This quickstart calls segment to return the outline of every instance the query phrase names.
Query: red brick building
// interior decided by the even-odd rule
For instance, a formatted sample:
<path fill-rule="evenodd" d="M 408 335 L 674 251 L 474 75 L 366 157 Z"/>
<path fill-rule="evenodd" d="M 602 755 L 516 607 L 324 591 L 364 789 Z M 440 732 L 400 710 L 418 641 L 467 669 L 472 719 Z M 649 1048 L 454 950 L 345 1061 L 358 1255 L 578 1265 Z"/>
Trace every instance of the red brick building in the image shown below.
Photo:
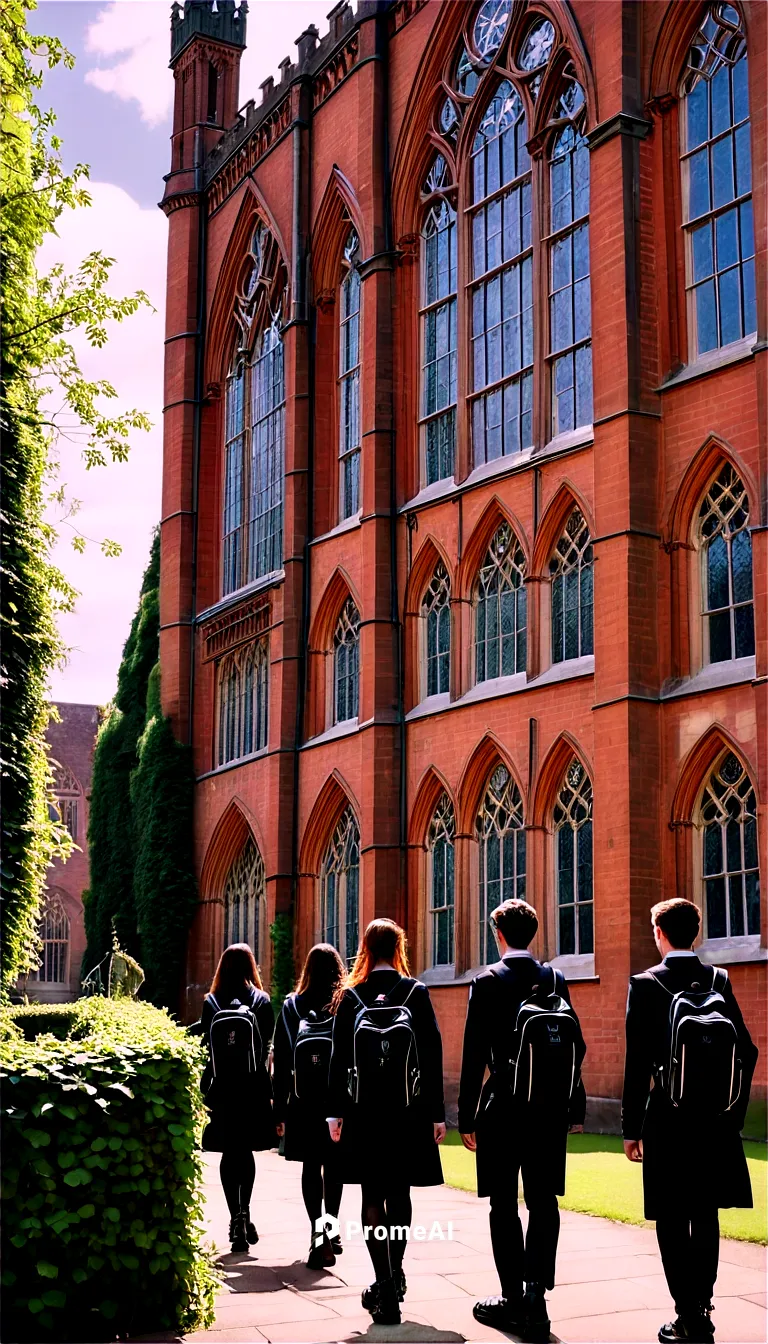
<path fill-rule="evenodd" d="M 40 966 L 36 973 L 26 978 L 23 987 L 30 999 L 42 1002 L 65 1002 L 79 997 L 81 976 L 89 968 L 80 967 L 86 944 L 82 895 L 89 885 L 87 834 L 93 751 L 99 723 L 99 708 L 92 705 L 60 703 L 56 706 L 58 720 L 49 724 L 47 735 L 54 778 L 54 808 L 76 845 L 67 861 L 55 860 L 48 876 L 46 896 L 40 928 L 42 943 Z"/>
<path fill-rule="evenodd" d="M 626 977 L 652 958 L 649 906 L 672 893 L 693 897 L 704 909 L 704 956 L 727 965 L 762 1052 L 759 1081 L 765 1087 L 766 902 L 758 888 L 768 860 L 768 596 L 766 266 L 766 103 L 768 15 L 765 5 L 556 0 L 390 0 L 336 5 L 323 38 L 311 27 L 297 39 L 298 57 L 239 111 L 238 67 L 246 29 L 245 6 L 189 0 L 172 8 L 172 66 L 176 94 L 171 164 L 162 205 L 169 221 L 161 603 L 162 695 L 181 736 L 194 742 L 200 907 L 189 947 L 187 1009 L 195 1009 L 225 941 L 248 936 L 269 976 L 274 912 L 292 912 L 297 961 L 320 936 L 352 955 L 360 928 L 376 913 L 406 925 L 416 971 L 430 982 L 445 1038 L 447 1087 L 455 1094 L 468 979 L 487 958 L 486 914 L 503 896 L 523 892 L 541 913 L 538 952 L 566 970 L 588 1039 L 587 1086 L 593 1098 L 616 1099 L 621 1085 Z M 251 12 L 248 39 L 258 42 L 258 11 Z"/>

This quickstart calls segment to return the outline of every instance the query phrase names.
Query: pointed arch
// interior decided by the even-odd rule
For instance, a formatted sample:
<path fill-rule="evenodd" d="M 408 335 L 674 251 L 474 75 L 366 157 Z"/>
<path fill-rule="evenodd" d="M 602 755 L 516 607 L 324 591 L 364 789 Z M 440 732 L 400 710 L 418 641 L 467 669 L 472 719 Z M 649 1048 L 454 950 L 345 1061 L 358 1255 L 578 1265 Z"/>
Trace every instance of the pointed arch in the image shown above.
<path fill-rule="evenodd" d="M 256 819 L 240 798 L 236 797 L 231 800 L 217 823 L 208 844 L 202 866 L 200 880 L 200 893 L 203 901 L 223 901 L 224 884 L 232 864 L 248 840 L 252 840 L 263 860 L 265 853 L 263 838 Z"/>
<path fill-rule="evenodd" d="M 564 527 L 574 508 L 578 508 L 585 520 L 592 538 L 597 534 L 591 510 L 579 489 L 566 477 L 561 483 L 545 509 L 536 534 L 531 563 L 531 574 L 540 576 L 546 573 L 550 558 L 559 539 Z"/>
<path fill-rule="evenodd" d="M 339 771 L 334 769 L 323 785 L 316 799 L 304 828 L 300 843 L 299 876 L 318 877 L 325 850 L 333 834 L 334 829 L 347 807 L 351 809 L 359 826 L 360 808 L 350 788 Z"/>
<path fill-rule="evenodd" d="M 717 722 L 711 725 L 690 750 L 682 764 L 672 803 L 670 823 L 672 827 L 689 824 L 693 819 L 699 798 L 717 761 L 727 752 L 732 752 L 741 762 L 751 781 L 756 794 L 758 794 L 757 773 L 742 747 L 721 723 Z"/>
<path fill-rule="evenodd" d="M 759 495 L 752 473 L 729 442 L 712 431 L 696 452 L 685 470 L 674 497 L 664 531 L 665 544 L 669 546 L 690 544 L 698 509 L 709 485 L 724 463 L 730 463 L 741 479 L 748 494 L 751 506 L 755 511 Z"/>
<path fill-rule="evenodd" d="M 659 26 L 651 57 L 646 102 L 668 95 L 677 96 L 687 53 L 708 4 L 703 2 L 695 5 L 680 5 L 677 0 L 668 0 L 664 16 Z M 736 0 L 732 0 L 734 8 L 739 12 L 747 39 L 747 46 L 751 46 L 753 19 L 749 5 L 742 5 Z"/>
<path fill-rule="evenodd" d="M 532 135 L 537 141 L 543 136 L 552 120 L 556 102 L 564 81 L 575 78 L 583 89 L 586 107 L 584 125 L 585 130 L 591 129 L 597 122 L 597 93 L 590 59 L 580 39 L 574 42 L 567 36 L 553 54 L 544 72 L 536 102 Z M 556 20 L 551 14 L 546 15 L 556 25 L 568 19 L 564 7 L 558 11 Z"/>
<path fill-rule="evenodd" d="M 207 321 L 205 385 L 221 383 L 226 377 L 233 352 L 233 342 L 235 330 L 234 308 L 238 282 L 250 239 L 259 220 L 264 223 L 276 242 L 285 275 L 285 287 L 289 286 L 286 248 L 281 233 L 272 213 L 251 179 L 247 179 L 237 217 L 228 242 L 224 258 L 217 279 Z"/>
<path fill-rule="evenodd" d="M 500 764 L 508 771 L 520 791 L 527 817 L 526 794 L 520 775 L 507 751 L 493 731 L 489 730 L 473 750 L 463 768 L 456 795 L 457 834 L 474 838 L 476 816 L 491 774 Z"/>
<path fill-rule="evenodd" d="M 405 613 L 417 615 L 426 589 L 438 563 L 442 563 L 448 575 L 452 588 L 454 579 L 451 563 L 443 547 L 433 534 L 429 534 L 420 547 L 412 564 L 405 591 L 404 608 Z"/>
<path fill-rule="evenodd" d="M 456 806 L 452 791 L 445 778 L 434 765 L 430 765 L 422 776 L 417 787 L 411 810 L 408 828 L 408 844 L 412 847 L 426 848 L 428 830 L 436 806 L 441 796 L 446 793 L 456 813 Z"/>
<path fill-rule="evenodd" d="M 506 523 L 512 529 L 525 555 L 526 569 L 530 573 L 531 553 L 527 535 L 519 519 L 495 493 L 487 504 L 473 529 L 468 541 L 458 569 L 456 586 L 457 596 L 463 600 L 470 600 L 478 572 L 493 537 L 501 524 Z"/>
<path fill-rule="evenodd" d="M 331 645 L 336 622 L 347 598 L 351 597 L 358 611 L 362 612 L 361 600 L 346 570 L 339 565 L 334 571 L 326 585 L 311 626 L 308 646 L 310 651 L 327 651 Z"/>
<path fill-rule="evenodd" d="M 352 226 L 358 234 L 363 255 L 369 255 L 364 218 L 352 185 L 336 164 L 333 164 L 312 228 L 311 245 L 312 275 L 315 298 L 330 294 L 336 290 L 339 282 L 340 266 L 344 244 Z"/>
<path fill-rule="evenodd" d="M 569 732 L 563 731 L 551 745 L 538 771 L 532 787 L 532 797 L 530 825 L 549 829 L 547 824 L 566 768 L 574 757 L 579 760 L 590 779 L 594 781 L 594 773 L 592 765 L 580 744 Z"/>

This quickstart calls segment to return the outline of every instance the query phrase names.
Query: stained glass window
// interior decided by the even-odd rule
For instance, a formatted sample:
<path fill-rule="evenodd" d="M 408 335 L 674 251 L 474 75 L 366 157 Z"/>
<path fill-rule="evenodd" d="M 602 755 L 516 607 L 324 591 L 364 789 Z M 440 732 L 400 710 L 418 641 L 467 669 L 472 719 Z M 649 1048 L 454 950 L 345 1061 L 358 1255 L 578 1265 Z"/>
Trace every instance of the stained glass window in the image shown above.
<path fill-rule="evenodd" d="M 70 921 L 60 897 L 54 892 L 48 897 L 39 929 L 42 944 L 39 966 L 31 978 L 43 983 L 66 984 L 69 977 L 69 957 Z"/>
<path fill-rule="evenodd" d="M 445 199 L 439 199 L 430 209 L 423 231 L 422 250 L 423 287 L 422 328 L 422 432 L 424 440 L 425 478 L 427 485 L 452 476 L 454 468 L 457 385 L 457 304 L 456 217 L 454 209 Z M 439 190 L 447 183 L 447 170 L 444 159 L 439 154 L 425 184 L 425 194 Z M 436 172 L 438 161 L 443 167 Z"/>
<path fill-rule="evenodd" d="M 690 49 L 681 89 L 684 150 L 682 160 L 688 279 L 693 344 L 698 354 L 726 345 L 757 330 L 756 308 L 747 50 L 741 17 L 734 6 L 720 2 L 709 5 Z"/>
<path fill-rule="evenodd" d="M 526 653 L 527 597 L 525 583 L 525 558 L 522 548 L 510 526 L 505 522 L 500 525 L 491 542 L 479 574 L 475 598 L 475 681 L 479 682 L 526 671 Z"/>
<path fill-rule="evenodd" d="M 483 60 L 490 60 L 501 44 L 512 8 L 512 0 L 485 0 L 480 9 L 476 18 L 473 33 L 475 47 Z"/>
<path fill-rule="evenodd" d="M 553 436 L 593 423 L 592 393 L 591 306 L 589 236 L 589 149 L 580 125 L 584 102 L 583 90 L 574 79 L 566 81 L 555 116 L 576 118 L 555 133 L 550 158 L 550 209 L 549 294 L 552 430 Z"/>
<path fill-rule="evenodd" d="M 74 841 L 78 841 L 80 815 L 79 804 L 82 793 L 79 783 L 67 765 L 56 763 L 54 784 L 55 794 L 49 805 L 49 813 L 51 819 L 61 823 L 68 832 Z"/>
<path fill-rule="evenodd" d="M 471 364 L 473 453 L 475 465 L 517 452 L 532 445 L 533 312 L 530 161 L 526 147 L 527 131 L 521 97 L 509 82 L 504 81 L 492 97 L 475 138 L 472 154 L 472 247 L 470 301 L 472 316 Z"/>
<path fill-rule="evenodd" d="M 343 959 L 350 965 L 357 953 L 359 938 L 359 879 L 360 845 L 359 828 L 351 808 L 347 808 L 336 826 L 321 866 L 320 939 L 336 947 Z"/>
<path fill-rule="evenodd" d="M 448 575 L 442 562 L 438 562 L 432 578 L 423 598 L 421 610 L 426 628 L 426 696 L 449 692 L 450 677 L 450 583 Z"/>
<path fill-rule="evenodd" d="M 473 97 L 479 82 L 479 77 L 473 66 L 467 51 L 463 48 L 457 64 L 455 86 L 458 92 L 467 97 Z"/>
<path fill-rule="evenodd" d="M 224 891 L 224 948 L 236 943 L 247 943 L 251 948 L 257 961 L 264 955 L 262 928 L 265 911 L 265 877 L 263 861 L 257 846 L 250 836 L 227 874 Z"/>
<path fill-rule="evenodd" d="M 240 588 L 245 583 L 243 561 L 245 548 L 244 503 L 244 479 L 245 428 L 244 421 L 245 365 L 239 360 L 227 381 L 225 412 L 226 427 L 225 438 L 223 535 L 223 591 L 225 595 Z"/>
<path fill-rule="evenodd" d="M 339 383 L 340 387 L 340 436 L 339 440 L 340 516 L 342 520 L 356 514 L 360 507 L 360 461 L 361 439 L 360 410 L 360 319 L 361 285 L 359 269 L 359 240 L 353 230 L 348 237 L 344 252 L 345 274 L 341 284 Z"/>
<path fill-rule="evenodd" d="M 439 127 L 442 134 L 452 141 L 455 141 L 458 131 L 459 123 L 459 115 L 455 104 L 451 98 L 445 98 L 441 106 L 438 121 Z"/>
<path fill-rule="evenodd" d="M 283 345 L 277 322 L 273 322 L 262 334 L 257 343 L 250 376 L 251 392 L 250 513 L 248 545 L 248 580 L 252 581 L 278 570 L 282 567 L 282 516 L 285 392 Z"/>
<path fill-rule="evenodd" d="M 334 722 L 339 723 L 357 718 L 358 713 L 359 691 L 359 637 L 360 617 L 351 597 L 346 600 L 339 617 L 334 637 Z"/>
<path fill-rule="evenodd" d="M 529 30 L 522 44 L 518 59 L 518 64 L 521 69 L 532 72 L 546 65 L 549 60 L 555 40 L 555 31 L 551 22 L 546 19 L 538 19 Z"/>
<path fill-rule="evenodd" d="M 760 934 L 760 900 L 755 793 L 746 770 L 733 753 L 728 753 L 713 771 L 704 791 L 699 816 L 703 827 L 703 894 L 705 938 L 717 938 Z"/>
<path fill-rule="evenodd" d="M 504 765 L 498 765 L 490 777 L 477 819 L 477 832 L 480 849 L 479 894 L 479 934 L 480 964 L 487 964 L 498 959 L 495 941 L 489 922 L 490 912 L 504 901 L 515 897 L 525 899 L 526 887 L 526 841 L 522 800 L 518 787 Z"/>
<path fill-rule="evenodd" d="M 554 809 L 553 817 L 556 844 L 558 928 L 558 955 L 594 953 L 592 805 L 592 786 L 590 778 L 579 761 L 574 757 L 566 770 Z"/>
<path fill-rule="evenodd" d="M 437 804 L 429 829 L 428 848 L 430 863 L 429 889 L 430 893 L 429 917 L 430 923 L 430 961 L 433 966 L 453 964 L 455 958 L 454 945 L 454 846 L 455 824 L 453 808 L 447 794 L 443 793 Z"/>
<path fill-rule="evenodd" d="M 705 638 L 705 659 L 712 664 L 755 654 L 751 534 L 749 530 L 749 500 L 743 483 L 730 464 L 725 464 L 712 483 L 699 511 L 699 534 L 702 542 Z"/>
<path fill-rule="evenodd" d="M 575 507 L 567 521 L 550 562 L 550 573 L 552 584 L 551 616 L 552 624 L 552 661 L 555 663 L 593 653 L 593 549 L 588 527 L 580 511 Z"/>
<path fill-rule="evenodd" d="M 268 722 L 268 687 L 269 673 L 266 641 L 262 640 L 236 650 L 222 658 L 217 668 L 218 723 L 216 761 L 218 766 L 247 757 L 263 749 L 267 745 Z"/>

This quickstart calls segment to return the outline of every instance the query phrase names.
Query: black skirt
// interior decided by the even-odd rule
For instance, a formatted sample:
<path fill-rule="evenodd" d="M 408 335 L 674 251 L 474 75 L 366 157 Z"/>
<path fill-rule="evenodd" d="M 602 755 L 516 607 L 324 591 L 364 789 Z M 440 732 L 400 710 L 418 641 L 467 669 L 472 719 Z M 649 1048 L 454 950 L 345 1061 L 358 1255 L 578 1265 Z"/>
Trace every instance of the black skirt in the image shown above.
<path fill-rule="evenodd" d="M 222 1153 L 235 1149 L 262 1151 L 276 1147 L 278 1142 L 272 1113 L 272 1107 L 268 1077 L 264 1070 L 264 1079 L 258 1074 L 238 1084 L 224 1084 L 218 1079 L 214 1079 L 203 1098 L 211 1117 L 203 1132 L 202 1146 L 204 1151 Z"/>
<path fill-rule="evenodd" d="M 383 1116 L 356 1106 L 351 1107 L 343 1121 L 339 1152 L 341 1173 L 344 1184 L 374 1184 L 385 1187 L 442 1185 L 443 1177 L 439 1146 L 434 1140 L 434 1123 L 424 1108 L 415 1103 L 406 1109 Z"/>
<path fill-rule="evenodd" d="M 285 1122 L 284 1155 L 288 1161 L 321 1163 L 330 1178 L 340 1179 L 339 1146 L 331 1141 L 326 1117 L 301 1106 L 293 1097 L 289 1103 Z"/>

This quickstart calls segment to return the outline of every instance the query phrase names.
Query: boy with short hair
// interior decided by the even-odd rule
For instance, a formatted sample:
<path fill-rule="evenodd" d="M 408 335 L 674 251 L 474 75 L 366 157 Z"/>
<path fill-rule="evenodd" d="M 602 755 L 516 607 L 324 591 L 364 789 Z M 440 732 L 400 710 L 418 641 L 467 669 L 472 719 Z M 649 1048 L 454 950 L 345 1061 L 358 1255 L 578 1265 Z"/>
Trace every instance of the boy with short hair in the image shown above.
<path fill-rule="evenodd" d="M 518 898 L 498 905 L 490 917 L 502 960 L 477 975 L 471 985 L 465 1029 L 457 1124 L 465 1147 L 476 1152 L 478 1196 L 490 1195 L 490 1226 L 493 1254 L 501 1286 L 501 1296 L 476 1303 L 474 1310 L 476 1320 L 504 1331 L 522 1332 L 527 1340 L 548 1340 L 550 1327 L 544 1292 L 553 1286 L 559 1227 L 558 1194 L 564 1194 L 567 1132 L 582 1129 L 587 1101 L 579 1073 L 583 1050 L 580 1030 L 576 1085 L 569 1100 L 558 1113 L 531 1115 L 512 1092 L 509 1065 L 515 1046 L 516 1023 L 521 1005 L 541 991 L 552 989 L 570 1005 L 565 978 L 535 960 L 528 949 L 539 927 L 535 908 Z M 525 1239 L 518 1211 L 518 1176 L 521 1171 L 529 1219 Z M 491 1072 L 483 1087 L 486 1065 Z"/>
<path fill-rule="evenodd" d="M 714 1339 L 711 1298 L 717 1274 L 719 1254 L 719 1207 L 752 1207 L 751 1183 L 739 1133 L 744 1123 L 757 1053 L 742 1017 L 725 970 L 703 964 L 692 949 L 702 921 L 697 905 L 678 898 L 659 902 L 651 910 L 654 939 L 663 960 L 656 967 L 630 978 L 626 1023 L 627 1042 L 622 1117 L 625 1154 L 630 1161 L 643 1163 L 645 1217 L 654 1221 L 667 1284 L 675 1303 L 677 1319 L 661 1327 L 658 1337 L 662 1344 L 691 1341 L 708 1344 Z M 706 1011 L 719 1011 L 735 1028 L 736 1054 L 741 1070 L 741 1089 L 730 1108 L 708 1114 L 706 1104 L 687 1109 L 671 1082 L 672 1020 L 670 1014 L 677 997 L 684 994 L 694 1009 L 713 992 L 722 996 L 722 1005 L 712 1001 Z M 688 1082 L 706 1099 L 707 1078 L 689 1075 Z M 707 1028 L 702 1017 L 702 1040 L 706 1040 Z"/>

